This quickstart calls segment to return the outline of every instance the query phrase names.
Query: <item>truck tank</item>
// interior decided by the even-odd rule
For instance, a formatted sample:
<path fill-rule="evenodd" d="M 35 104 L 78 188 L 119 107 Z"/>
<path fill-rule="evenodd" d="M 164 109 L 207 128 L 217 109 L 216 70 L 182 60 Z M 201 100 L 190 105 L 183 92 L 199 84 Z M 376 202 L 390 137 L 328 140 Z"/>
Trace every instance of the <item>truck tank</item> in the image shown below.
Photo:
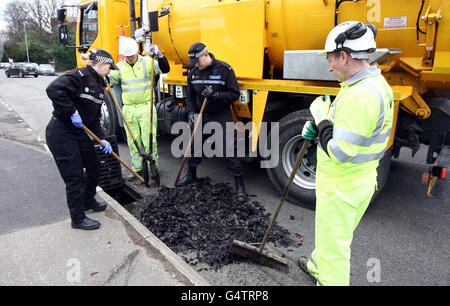
<path fill-rule="evenodd" d="M 336 95 L 339 89 L 335 77 L 329 72 L 327 59 L 317 55 L 317 50 L 323 49 L 327 34 L 336 25 L 344 21 L 355 20 L 373 24 L 377 27 L 377 53 L 371 63 L 377 63 L 394 92 L 396 121 L 385 156 L 380 162 L 378 173 L 380 191 L 387 180 L 391 157 L 398 157 L 400 148 L 409 147 L 414 154 L 421 143 L 430 144 L 428 155 L 436 157 L 440 151 L 449 152 L 449 140 L 444 140 L 448 132 L 448 119 L 436 120 L 436 114 L 444 113 L 449 104 L 448 96 L 450 85 L 450 0 L 291 0 L 167 0 L 163 1 L 149 1 L 149 11 L 159 11 L 159 30 L 152 33 L 153 43 L 158 45 L 171 63 L 171 72 L 165 82 L 172 88 L 171 92 L 182 93 L 176 99 L 182 103 L 184 98 L 182 91 L 174 90 L 186 85 L 186 65 L 188 61 L 188 50 L 191 44 L 199 41 L 205 43 L 212 54 L 230 64 L 235 71 L 241 89 L 250 97 L 234 103 L 239 120 L 250 120 L 258 127 L 252 130 L 252 151 L 256 148 L 260 122 L 280 122 L 280 161 L 277 167 L 268 169 L 268 175 L 279 191 L 283 190 L 292 169 L 301 140 L 298 134 L 306 120 L 310 120 L 308 106 L 312 97 L 325 94 Z M 315 161 L 308 162 L 299 170 L 287 199 L 295 203 L 314 203 L 315 170 L 307 165 L 315 165 Z M 433 110 L 432 97 L 441 97 L 445 100 L 438 110 Z M 428 160 L 438 172 L 444 168 L 436 164 L 439 160 L 434 158 Z M 431 120 L 436 126 L 442 124 L 441 128 L 429 129 Z M 290 127 L 293 123 L 298 129 L 290 134 Z M 432 144 L 429 139 L 441 139 L 440 143 Z"/>
<path fill-rule="evenodd" d="M 204 42 L 217 57 L 225 60 L 233 66 L 238 77 L 262 79 L 264 58 L 275 71 L 282 71 L 284 62 L 284 51 L 289 50 L 318 50 L 323 48 L 328 32 L 338 23 L 348 20 L 358 20 L 373 24 L 378 27 L 377 48 L 394 48 L 402 50 L 400 54 L 393 57 L 393 64 L 399 66 L 398 57 L 418 58 L 431 57 L 434 50 L 427 52 L 426 44 L 434 45 L 434 41 L 427 42 L 424 33 L 427 28 L 425 20 L 419 18 L 427 12 L 439 11 L 447 17 L 450 12 L 450 1 L 421 1 L 401 0 L 397 1 L 379 0 L 354 1 L 306 0 L 273 0 L 269 1 L 255 0 L 226 0 L 222 1 L 212 0 L 168 0 L 164 1 L 149 1 L 149 11 L 160 11 L 159 31 L 153 33 L 153 42 L 159 45 L 166 56 L 177 64 L 186 65 L 188 58 L 187 54 L 190 44 L 199 41 Z M 438 28 L 431 29 L 436 31 L 436 46 L 440 46 L 440 51 L 450 52 L 450 35 L 439 34 L 445 32 L 449 33 L 450 27 L 448 19 L 440 19 Z M 419 20 L 420 33 L 415 25 Z M 164 16 L 163 12 L 169 12 Z"/>

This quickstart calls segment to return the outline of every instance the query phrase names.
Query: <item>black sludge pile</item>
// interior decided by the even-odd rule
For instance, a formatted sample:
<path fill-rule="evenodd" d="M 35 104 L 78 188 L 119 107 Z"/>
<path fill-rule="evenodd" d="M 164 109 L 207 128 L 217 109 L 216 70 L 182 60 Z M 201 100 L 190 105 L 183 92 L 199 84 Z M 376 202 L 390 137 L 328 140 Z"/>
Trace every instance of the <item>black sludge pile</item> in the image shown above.
<path fill-rule="evenodd" d="M 244 260 L 228 251 L 228 247 L 234 239 L 249 243 L 262 242 L 265 232 L 270 221 L 270 216 L 258 202 L 251 201 L 243 205 L 236 200 L 235 194 L 228 184 L 222 183 L 214 184 L 206 177 L 201 183 L 190 185 L 180 188 L 173 188 L 161 187 L 156 194 L 141 199 L 138 204 L 146 207 L 137 218 L 154 234 L 174 251 L 178 253 L 190 254 L 194 253 L 196 258 L 187 261 L 192 264 L 199 262 L 207 264 L 215 269 L 227 264 Z M 289 232 L 276 225 L 268 239 L 276 245 L 286 247 L 295 243 L 289 236 Z"/>

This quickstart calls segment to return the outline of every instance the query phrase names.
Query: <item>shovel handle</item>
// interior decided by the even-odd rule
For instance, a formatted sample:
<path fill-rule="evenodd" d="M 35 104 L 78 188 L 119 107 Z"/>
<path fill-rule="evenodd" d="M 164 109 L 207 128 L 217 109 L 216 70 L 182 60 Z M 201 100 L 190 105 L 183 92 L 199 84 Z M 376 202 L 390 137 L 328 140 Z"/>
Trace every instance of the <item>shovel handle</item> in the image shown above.
<path fill-rule="evenodd" d="M 138 174 L 129 166 L 114 152 L 111 152 L 111 155 L 117 159 L 120 162 L 130 171 L 143 183 L 145 184 L 145 182 L 143 178 Z M 86 132 L 96 141 L 101 145 L 104 146 L 104 145 L 100 139 L 91 131 L 83 124 L 82 127 L 82 129 Z"/>
<path fill-rule="evenodd" d="M 153 57 L 152 56 L 151 62 L 152 60 L 151 81 L 151 85 L 150 83 L 151 88 L 150 95 L 150 134 L 152 137 L 153 131 L 153 108 L 154 90 L 154 82 L 155 78 L 154 73 L 154 67 L 155 61 Z M 154 142 L 153 141 L 153 137 L 150 138 L 151 143 Z M 150 147 L 151 147 L 150 151 L 151 153 L 153 149 L 151 144 Z"/>
<path fill-rule="evenodd" d="M 126 126 L 129 133 L 133 140 L 134 141 L 136 141 L 135 138 L 134 134 L 133 134 L 129 125 L 125 118 L 121 108 L 118 102 L 114 92 L 108 84 L 107 85 L 107 90 L 110 94 L 115 104 L 117 109 L 121 115 L 122 119 Z M 138 148 L 138 151 L 140 151 L 140 148 Z"/>
<path fill-rule="evenodd" d="M 298 157 L 295 165 L 292 171 L 288 182 L 285 187 L 284 191 L 281 197 L 275 213 L 267 230 L 263 239 L 263 241 L 259 249 L 260 254 L 261 253 L 263 249 L 272 230 L 279 213 L 286 197 L 289 191 L 291 185 L 296 175 L 298 168 L 299 168 L 304 156 L 308 146 L 309 146 L 310 141 L 309 139 L 305 139 L 302 145 L 299 156 Z"/>
<path fill-rule="evenodd" d="M 128 123 L 118 102 L 114 92 L 108 84 L 106 82 L 107 86 L 107 90 L 110 94 L 116 106 L 116 107 L 120 114 L 122 118 L 123 122 L 124 122 L 131 137 L 138 151 L 140 156 L 147 157 L 145 151 L 141 148 L 132 132 L 131 128 Z"/>
<path fill-rule="evenodd" d="M 175 185 L 176 185 L 179 179 L 183 168 L 186 161 L 188 152 L 191 148 L 192 143 L 194 138 L 194 136 L 197 130 L 202 117 L 202 115 L 206 106 L 207 102 L 207 97 L 205 97 L 199 114 L 195 124 L 194 127 L 191 137 L 187 147 L 184 153 L 184 157 L 182 161 L 182 163 L 179 170 L 175 181 Z"/>

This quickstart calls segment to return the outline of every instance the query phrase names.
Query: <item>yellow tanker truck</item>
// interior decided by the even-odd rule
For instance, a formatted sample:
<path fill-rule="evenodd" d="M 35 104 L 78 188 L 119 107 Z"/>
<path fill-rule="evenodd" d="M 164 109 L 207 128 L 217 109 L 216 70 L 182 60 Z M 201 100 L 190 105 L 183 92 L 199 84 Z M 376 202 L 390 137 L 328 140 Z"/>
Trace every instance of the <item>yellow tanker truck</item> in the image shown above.
<path fill-rule="evenodd" d="M 336 25 L 344 21 L 355 20 L 373 24 L 378 28 L 376 53 L 371 54 L 370 62 L 380 68 L 393 90 L 395 102 L 395 120 L 387 150 L 378 168 L 379 191 L 384 186 L 389 172 L 391 159 L 397 157 L 402 147 L 410 148 L 414 156 L 421 144 L 428 145 L 427 163 L 431 169 L 422 177 L 430 195 L 437 190 L 438 182 L 444 182 L 445 173 L 450 161 L 450 0 L 186 0 L 150 0 L 146 2 L 122 0 L 82 0 L 79 7 L 76 42 L 78 66 L 85 66 L 79 55 L 91 48 L 105 48 L 118 57 L 119 34 L 122 25 L 126 36 L 135 37 L 143 43 L 142 51 L 148 50 L 148 43 L 156 44 L 169 60 L 171 69 L 157 92 L 158 100 L 157 105 L 160 131 L 169 133 L 173 122 L 186 120 L 187 115 L 184 110 L 186 96 L 188 49 L 193 42 L 203 42 L 217 58 L 229 63 L 235 70 L 241 91 L 241 98 L 231 106 L 235 121 L 252 122 L 250 154 L 258 151 L 258 140 L 269 138 L 260 136 L 262 122 L 279 122 L 279 161 L 275 167 L 266 170 L 276 189 L 283 189 L 292 170 L 303 140 L 300 136 L 303 124 L 310 118 L 308 106 L 317 95 L 337 95 L 340 85 L 329 71 L 326 59 L 317 55 L 317 50 L 323 49 L 327 34 Z M 312 142 L 297 173 L 288 198 L 292 202 L 301 204 L 314 203 L 315 169 L 315 154 L 317 143 Z M 105 127 L 114 133 L 121 123 L 108 98 L 105 105 Z M 63 23 L 60 27 L 60 41 L 67 44 L 67 31 Z M 58 18 L 63 22 L 65 9 L 58 11 Z"/>

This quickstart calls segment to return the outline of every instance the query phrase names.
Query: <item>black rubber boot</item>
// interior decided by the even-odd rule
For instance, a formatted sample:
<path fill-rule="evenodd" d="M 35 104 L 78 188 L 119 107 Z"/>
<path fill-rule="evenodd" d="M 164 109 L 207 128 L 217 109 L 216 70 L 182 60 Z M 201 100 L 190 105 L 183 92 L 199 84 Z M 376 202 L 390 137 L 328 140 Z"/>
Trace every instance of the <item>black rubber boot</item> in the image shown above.
<path fill-rule="evenodd" d="M 181 187 L 198 182 L 198 179 L 196 173 L 196 167 L 190 167 L 189 165 L 187 172 L 187 174 L 178 181 L 175 186 L 177 187 Z"/>
<path fill-rule="evenodd" d="M 248 201 L 248 197 L 246 192 L 245 189 L 244 181 L 243 176 L 236 176 L 235 179 L 235 183 L 237 198 L 239 202 L 244 203 Z"/>

